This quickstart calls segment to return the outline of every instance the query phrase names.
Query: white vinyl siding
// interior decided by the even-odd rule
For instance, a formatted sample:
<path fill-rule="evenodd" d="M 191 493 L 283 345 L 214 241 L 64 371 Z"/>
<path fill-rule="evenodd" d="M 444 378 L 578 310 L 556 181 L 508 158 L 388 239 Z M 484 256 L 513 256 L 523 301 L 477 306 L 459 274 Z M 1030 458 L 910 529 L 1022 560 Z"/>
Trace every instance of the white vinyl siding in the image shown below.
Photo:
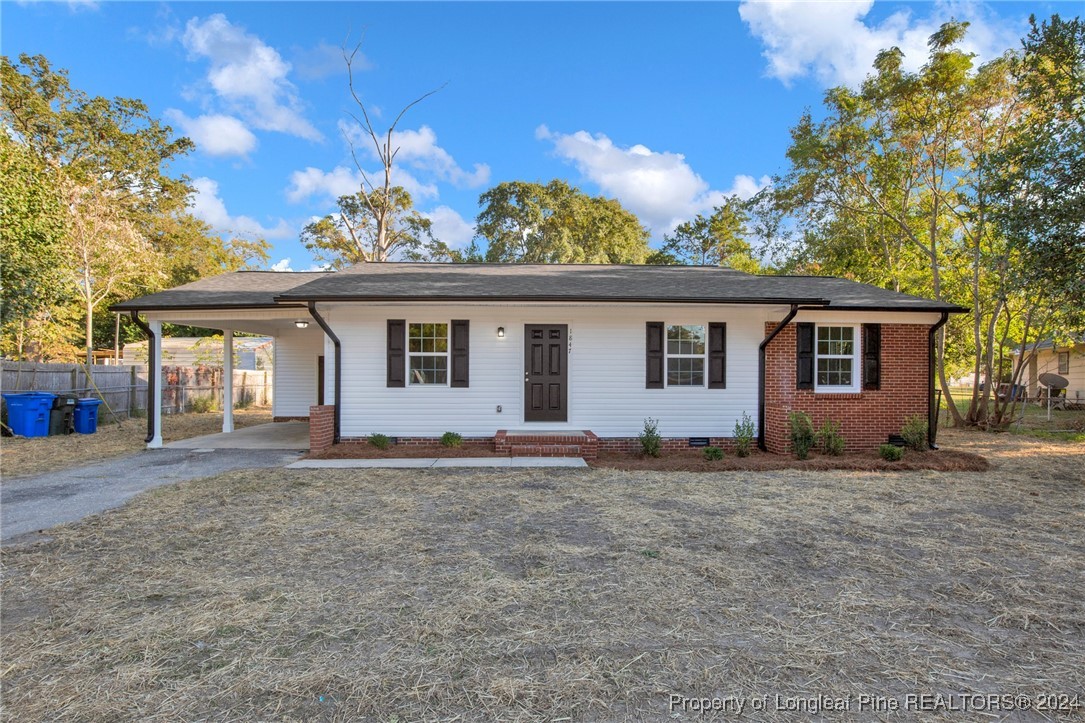
<path fill-rule="evenodd" d="M 275 337 L 274 352 L 274 386 L 273 415 L 280 417 L 309 416 L 309 406 L 317 404 L 318 357 L 324 353 L 323 342 L 323 333 L 317 325 L 311 324 L 307 329 L 286 331 Z M 325 403 L 332 403 L 329 384 L 329 394 Z"/>
<path fill-rule="evenodd" d="M 648 305 L 607 306 L 383 305 L 322 304 L 320 310 L 342 341 L 342 436 L 361 437 L 375 432 L 395 436 L 438 436 L 449 430 L 468 436 L 492 436 L 497 430 L 560 429 L 589 429 L 603 437 L 633 437 L 642 431 L 645 417 L 658 418 L 663 436 L 731 436 L 735 422 L 745 412 L 756 418 L 758 378 L 758 344 L 764 336 L 764 323 L 774 316 L 765 308 L 700 305 L 661 307 Z M 392 318 L 414 320 L 455 318 L 470 319 L 470 388 L 410 385 L 400 388 L 386 387 L 386 321 Z M 662 317 L 670 324 L 705 326 L 712 320 L 728 323 L 727 389 L 711 390 L 704 386 L 645 389 L 645 322 Z M 524 364 L 524 324 L 567 324 L 569 328 L 568 423 L 524 423 L 523 418 Z M 505 327 L 505 338 L 497 338 L 498 327 Z"/>

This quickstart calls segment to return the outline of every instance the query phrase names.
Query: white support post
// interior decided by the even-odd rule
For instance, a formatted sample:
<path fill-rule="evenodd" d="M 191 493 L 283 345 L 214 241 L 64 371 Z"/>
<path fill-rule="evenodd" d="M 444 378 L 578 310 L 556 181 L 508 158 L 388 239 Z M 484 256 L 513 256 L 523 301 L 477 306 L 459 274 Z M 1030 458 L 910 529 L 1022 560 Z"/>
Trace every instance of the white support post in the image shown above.
<path fill-rule="evenodd" d="M 155 341 L 153 351 L 148 361 L 148 384 L 152 386 L 155 391 L 153 409 L 148 409 L 147 414 L 152 415 L 154 428 L 154 436 L 147 445 L 150 450 L 163 447 L 162 424 L 162 413 L 161 415 L 164 388 L 162 370 L 162 321 L 148 321 L 148 325 L 152 332 Z"/>
<path fill-rule="evenodd" d="M 233 410 L 233 337 L 232 330 L 224 330 L 223 334 L 224 346 L 223 373 L 223 421 L 222 430 L 224 434 L 234 431 Z"/>

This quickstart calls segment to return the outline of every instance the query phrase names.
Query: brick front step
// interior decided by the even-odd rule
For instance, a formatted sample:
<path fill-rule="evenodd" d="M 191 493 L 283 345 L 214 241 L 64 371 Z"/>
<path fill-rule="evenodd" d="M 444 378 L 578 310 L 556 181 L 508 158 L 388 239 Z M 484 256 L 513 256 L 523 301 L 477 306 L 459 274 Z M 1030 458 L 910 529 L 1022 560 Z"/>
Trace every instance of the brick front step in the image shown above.
<path fill-rule="evenodd" d="M 527 445 L 513 444 L 510 449 L 510 456 L 515 457 L 583 457 L 580 445 Z"/>
<path fill-rule="evenodd" d="M 599 438 L 590 430 L 578 431 L 574 430 L 557 432 L 510 432 L 500 429 L 494 437 L 494 448 L 497 453 L 512 456 L 561 457 L 581 457 L 589 461 L 598 458 Z"/>

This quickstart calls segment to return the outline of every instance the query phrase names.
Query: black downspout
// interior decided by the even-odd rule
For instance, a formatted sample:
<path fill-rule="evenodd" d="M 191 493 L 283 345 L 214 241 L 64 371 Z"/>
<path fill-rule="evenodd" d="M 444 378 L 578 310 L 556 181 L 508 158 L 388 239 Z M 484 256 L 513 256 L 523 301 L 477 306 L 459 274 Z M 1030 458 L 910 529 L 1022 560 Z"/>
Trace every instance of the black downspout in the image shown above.
<path fill-rule="evenodd" d="M 759 351 L 758 428 L 758 448 L 762 451 L 766 451 L 765 438 L 765 409 L 766 347 L 798 313 L 800 307 L 796 304 L 792 304 L 789 313 L 785 317 L 759 345 Z"/>
<path fill-rule="evenodd" d="M 147 399 L 147 436 L 144 443 L 149 443 L 155 438 L 155 416 L 154 412 L 156 402 L 154 378 L 154 372 L 151 368 L 155 358 L 155 346 L 158 341 L 149 326 L 140 319 L 137 311 L 133 310 L 130 314 L 132 321 L 148 336 L 148 376 Z M 161 368 L 157 373 L 161 375 Z"/>
<path fill-rule="evenodd" d="M 334 347 L 334 389 L 333 393 L 334 405 L 334 421 L 333 425 L 334 433 L 333 439 L 335 444 L 341 443 L 341 346 L 340 340 L 327 323 L 325 319 L 317 312 L 315 301 L 308 301 L 308 309 L 310 314 L 326 334 L 332 340 Z"/>
<path fill-rule="evenodd" d="M 929 369 L 928 423 L 927 441 L 930 449 L 937 450 L 936 440 L 937 416 L 939 411 L 935 406 L 935 336 L 938 330 L 946 324 L 950 313 L 943 310 L 940 320 L 931 327 L 929 331 L 928 363 Z M 952 403 L 951 399 L 947 402 Z"/>

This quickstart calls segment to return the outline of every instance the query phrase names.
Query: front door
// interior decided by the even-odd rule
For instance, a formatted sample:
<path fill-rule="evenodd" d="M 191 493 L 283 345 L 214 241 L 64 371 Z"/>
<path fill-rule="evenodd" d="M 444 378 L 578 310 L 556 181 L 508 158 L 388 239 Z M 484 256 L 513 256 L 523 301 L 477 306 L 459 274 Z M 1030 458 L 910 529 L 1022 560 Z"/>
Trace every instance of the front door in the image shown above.
<path fill-rule="evenodd" d="M 530 325 L 525 325 L 525 422 L 567 422 L 567 402 L 568 374 L 567 369 L 568 325 Z"/>

